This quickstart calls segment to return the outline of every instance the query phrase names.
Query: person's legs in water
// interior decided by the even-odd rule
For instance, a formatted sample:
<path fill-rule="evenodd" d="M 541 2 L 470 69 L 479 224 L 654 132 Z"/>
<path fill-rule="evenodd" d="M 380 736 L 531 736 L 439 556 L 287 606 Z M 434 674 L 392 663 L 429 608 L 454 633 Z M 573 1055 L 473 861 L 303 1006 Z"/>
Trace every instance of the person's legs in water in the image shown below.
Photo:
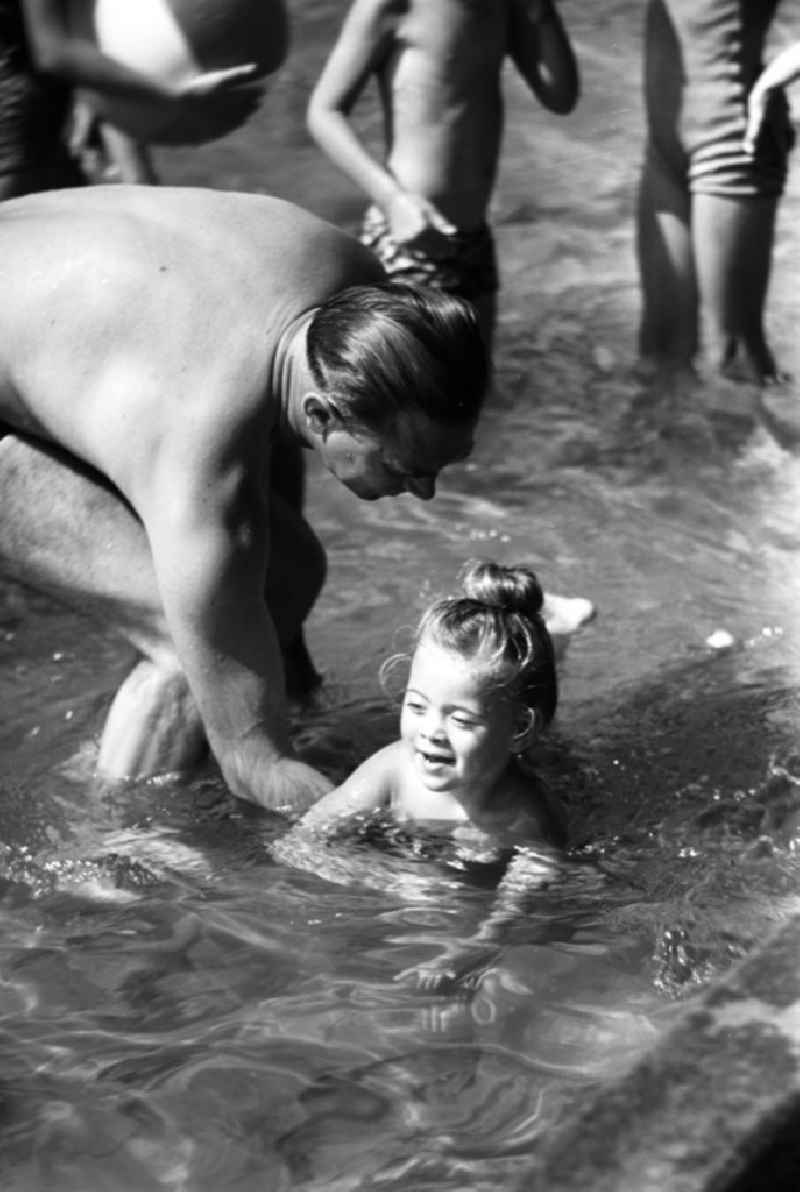
<path fill-rule="evenodd" d="M 202 725 L 165 623 L 147 539 L 141 523 L 123 498 L 103 478 L 59 451 L 9 434 L 0 441 L 0 557 L 8 574 L 56 596 L 125 638 L 143 656 L 116 693 L 102 733 L 97 769 L 112 778 L 138 777 L 187 769 L 199 761 L 207 749 Z M 308 525 L 275 496 L 270 525 L 272 548 L 265 593 L 283 646 L 294 640 L 324 581 L 324 551 Z"/>
<path fill-rule="evenodd" d="M 642 299 L 642 309 L 639 333 L 639 350 L 642 357 L 667 368 L 690 367 L 698 350 L 699 337 L 698 292 L 690 226 L 691 207 L 687 181 L 684 176 L 665 161 L 653 149 L 648 149 L 643 165 L 638 194 L 637 217 L 637 253 Z"/>
<path fill-rule="evenodd" d="M 692 230 L 703 319 L 705 347 L 714 366 L 723 370 L 734 364 L 741 353 L 754 380 L 765 381 L 776 379 L 776 364 L 766 339 L 764 314 L 771 262 L 778 200 L 774 197 L 756 196 L 740 197 L 695 193 L 692 204 Z"/>

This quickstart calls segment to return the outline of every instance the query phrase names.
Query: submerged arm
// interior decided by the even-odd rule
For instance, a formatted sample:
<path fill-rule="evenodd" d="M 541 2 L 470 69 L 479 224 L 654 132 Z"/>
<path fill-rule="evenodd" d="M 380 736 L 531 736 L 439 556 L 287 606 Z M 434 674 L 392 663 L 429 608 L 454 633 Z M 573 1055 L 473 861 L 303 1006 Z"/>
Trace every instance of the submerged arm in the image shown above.
<path fill-rule="evenodd" d="M 468 942 L 476 944 L 496 944 L 502 942 L 507 928 L 524 914 L 531 895 L 548 887 L 556 881 L 560 873 L 559 857 L 553 850 L 526 845 L 516 850 L 498 887 L 493 908 Z"/>
<path fill-rule="evenodd" d="M 328 843 L 331 831 L 348 821 L 387 805 L 391 798 L 395 746 L 388 746 L 364 761 L 344 783 L 321 798 L 290 831 L 273 844 L 271 851 L 275 859 L 293 867 L 307 870 L 337 884 L 352 885 L 357 883 L 359 875 L 352 857 L 347 857 L 343 850 L 332 850 Z"/>
<path fill-rule="evenodd" d="M 486 970 L 495 963 L 506 937 L 507 929 L 526 914 L 531 895 L 548 888 L 559 876 L 561 869 L 558 853 L 546 846 L 524 846 L 517 849 L 498 888 L 492 910 L 472 935 L 455 941 L 430 961 L 399 974 L 399 980 L 413 976 L 422 987 L 436 989 L 452 983 L 465 983 L 474 986 Z"/>
<path fill-rule="evenodd" d="M 519 73 L 543 105 L 557 114 L 566 114 L 572 111 L 578 101 L 580 86 L 578 66 L 570 40 L 553 0 L 510 0 L 509 17 L 509 53 Z"/>

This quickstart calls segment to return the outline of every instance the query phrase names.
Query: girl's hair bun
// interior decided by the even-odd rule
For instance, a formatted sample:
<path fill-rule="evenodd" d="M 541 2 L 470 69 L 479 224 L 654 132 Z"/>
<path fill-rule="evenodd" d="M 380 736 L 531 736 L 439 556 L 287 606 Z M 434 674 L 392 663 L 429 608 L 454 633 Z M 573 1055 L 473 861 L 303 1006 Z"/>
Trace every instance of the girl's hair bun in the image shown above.
<path fill-rule="evenodd" d="M 535 573 L 528 567 L 521 565 L 504 566 L 493 562 L 472 560 L 466 564 L 461 577 L 462 585 L 466 596 L 489 607 L 496 608 L 505 612 L 514 612 L 528 618 L 540 615 L 543 603 L 543 592 Z"/>

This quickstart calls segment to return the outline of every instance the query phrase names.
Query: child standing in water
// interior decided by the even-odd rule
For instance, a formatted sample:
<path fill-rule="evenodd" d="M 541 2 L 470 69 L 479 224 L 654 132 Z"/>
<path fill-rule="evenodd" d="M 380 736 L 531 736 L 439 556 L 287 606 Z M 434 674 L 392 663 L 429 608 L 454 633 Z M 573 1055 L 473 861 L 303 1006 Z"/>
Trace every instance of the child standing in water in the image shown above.
<path fill-rule="evenodd" d="M 569 113 L 578 99 L 579 83 L 575 54 L 552 0 L 354 0 L 308 106 L 308 128 L 323 150 L 370 198 L 361 237 L 378 255 L 390 275 L 398 279 L 437 286 L 474 303 L 489 348 L 495 319 L 498 278 L 494 244 L 486 215 L 495 180 L 503 125 L 501 67 L 508 56 L 541 103 L 555 113 Z M 377 161 L 354 132 L 348 117 L 371 76 L 377 79 L 384 118 L 386 161 Z"/>
<path fill-rule="evenodd" d="M 488 945 L 497 944 L 502 926 L 520 913 L 526 893 L 550 882 L 557 870 L 556 851 L 566 840 L 564 817 L 526 763 L 526 752 L 554 715 L 558 701 L 554 645 L 542 615 L 543 592 L 534 573 L 524 566 L 506 567 L 488 562 L 471 562 L 463 574 L 463 595 L 438 600 L 421 617 L 400 717 L 399 739 L 367 759 L 340 787 L 321 798 L 279 843 L 278 856 L 292 865 L 309 856 L 303 845 L 311 837 L 325 836 L 349 820 L 385 807 L 398 823 L 422 826 L 449 835 L 460 868 L 502 866 L 497 904 L 474 937 L 458 943 L 417 972 L 426 985 L 459 976 Z M 312 859 L 308 867 L 326 875 L 326 865 Z"/>
<path fill-rule="evenodd" d="M 691 366 L 699 346 L 701 314 L 708 353 L 713 365 L 728 372 L 741 356 L 746 377 L 769 383 L 779 376 L 765 333 L 764 316 L 777 207 L 784 187 L 792 135 L 786 100 L 780 88 L 770 89 L 759 124 L 759 136 L 745 147 L 749 93 L 761 72 L 763 48 L 780 0 L 648 0 L 645 25 L 644 80 L 647 144 L 639 191 L 638 252 L 643 304 L 639 346 L 643 356 L 668 367 Z"/>

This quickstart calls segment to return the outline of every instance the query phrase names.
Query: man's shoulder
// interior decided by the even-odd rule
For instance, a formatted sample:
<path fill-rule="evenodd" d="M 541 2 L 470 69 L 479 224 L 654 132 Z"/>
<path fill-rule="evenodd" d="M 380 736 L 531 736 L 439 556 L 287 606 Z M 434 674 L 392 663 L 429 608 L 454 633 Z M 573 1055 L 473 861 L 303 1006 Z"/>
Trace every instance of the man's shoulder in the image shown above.
<path fill-rule="evenodd" d="M 383 270 L 373 254 L 352 235 L 320 215 L 287 199 L 253 193 L 174 188 L 159 188 L 172 214 L 170 218 L 178 218 L 188 244 L 203 243 L 206 258 L 215 253 L 226 260 L 228 269 L 241 268 L 248 273 L 264 271 L 273 279 L 320 297 L 351 284 L 366 284 L 384 280 Z M 204 235 L 204 230 L 214 229 L 213 241 Z"/>

